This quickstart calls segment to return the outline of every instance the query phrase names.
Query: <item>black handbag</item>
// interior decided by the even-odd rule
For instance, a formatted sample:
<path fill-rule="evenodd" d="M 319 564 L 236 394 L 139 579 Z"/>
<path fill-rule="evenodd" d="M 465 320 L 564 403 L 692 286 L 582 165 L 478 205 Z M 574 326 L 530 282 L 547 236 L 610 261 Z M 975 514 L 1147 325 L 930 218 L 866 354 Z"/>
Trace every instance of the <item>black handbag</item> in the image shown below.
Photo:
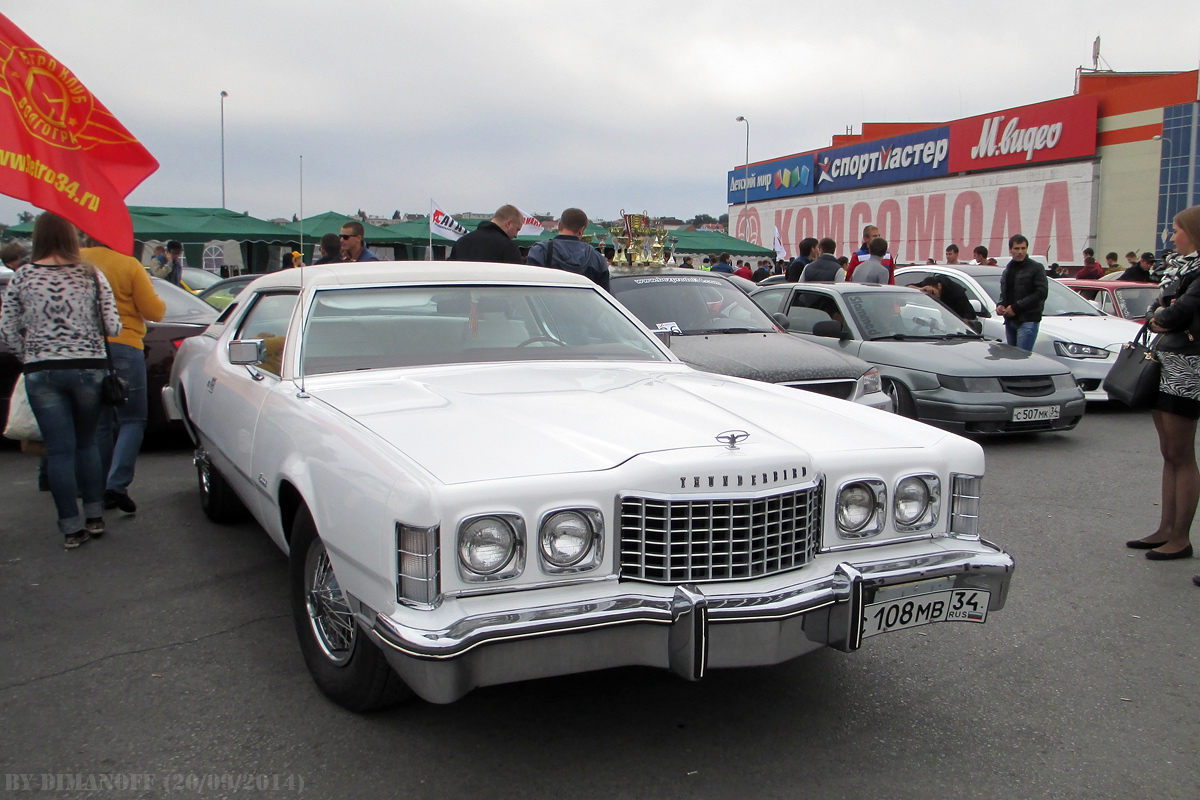
<path fill-rule="evenodd" d="M 112 406 L 122 406 L 129 400 L 129 384 L 117 374 L 112 361 L 100 299 L 100 288 L 98 278 L 93 272 L 93 279 L 95 287 L 95 300 L 97 320 L 104 344 L 109 373 L 101 380 L 101 399 L 104 404 Z"/>
<path fill-rule="evenodd" d="M 1149 327 L 1151 321 L 1147 320 L 1134 340 L 1123 345 L 1113 366 L 1103 382 L 1103 388 L 1111 397 L 1133 408 L 1147 408 L 1154 405 L 1158 391 L 1161 367 L 1156 351 L 1149 343 L 1151 333 Z"/>

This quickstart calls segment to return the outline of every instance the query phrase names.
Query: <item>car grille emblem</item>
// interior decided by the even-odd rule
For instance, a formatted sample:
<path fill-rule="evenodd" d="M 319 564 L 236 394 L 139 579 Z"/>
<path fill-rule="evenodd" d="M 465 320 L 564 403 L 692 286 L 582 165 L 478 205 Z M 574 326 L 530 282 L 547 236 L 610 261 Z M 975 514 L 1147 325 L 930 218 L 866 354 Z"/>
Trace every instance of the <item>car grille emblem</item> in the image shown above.
<path fill-rule="evenodd" d="M 749 433 L 741 430 L 730 430 L 719 434 L 714 438 L 718 441 L 726 445 L 729 450 L 737 449 L 737 444 L 744 441 L 749 438 Z"/>

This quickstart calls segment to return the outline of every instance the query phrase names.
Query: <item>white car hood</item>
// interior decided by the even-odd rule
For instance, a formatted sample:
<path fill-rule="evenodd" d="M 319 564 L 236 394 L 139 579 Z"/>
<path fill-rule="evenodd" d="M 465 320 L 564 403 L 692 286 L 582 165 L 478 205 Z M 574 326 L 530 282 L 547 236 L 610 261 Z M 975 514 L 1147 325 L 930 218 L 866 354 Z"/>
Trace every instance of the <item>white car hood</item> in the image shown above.
<path fill-rule="evenodd" d="M 1040 322 L 1040 332 L 1052 334 L 1055 339 L 1111 349 L 1132 340 L 1137 334 L 1141 327 L 1139 323 L 1113 316 L 1045 316 Z"/>
<path fill-rule="evenodd" d="M 373 431 L 446 484 L 610 469 L 640 454 L 685 448 L 724 448 L 714 438 L 725 430 L 742 430 L 751 434 L 744 447 L 809 463 L 813 454 L 827 450 L 877 450 L 881 447 L 923 447 L 945 436 L 943 432 L 856 404 L 796 390 L 694 371 L 682 365 L 603 365 L 556 362 L 461 366 L 379 373 L 360 373 L 310 379 L 306 391 Z"/>

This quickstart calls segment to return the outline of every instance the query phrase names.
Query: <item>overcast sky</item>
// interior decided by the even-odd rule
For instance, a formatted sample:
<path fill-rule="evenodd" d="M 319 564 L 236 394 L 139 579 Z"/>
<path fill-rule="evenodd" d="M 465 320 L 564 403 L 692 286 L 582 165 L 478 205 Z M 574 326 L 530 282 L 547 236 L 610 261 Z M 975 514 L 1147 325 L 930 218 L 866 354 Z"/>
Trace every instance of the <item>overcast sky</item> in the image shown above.
<path fill-rule="evenodd" d="M 220 91 L 225 90 L 226 207 L 262 218 L 288 217 L 301 211 L 300 156 L 304 165 L 303 212 L 427 213 L 431 197 L 449 212 L 491 211 L 509 201 L 534 214 L 579 206 L 595 218 L 612 218 L 622 210 L 684 217 L 725 212 L 725 173 L 744 161 L 746 127 L 734 118 L 749 119 L 751 162 L 829 145 L 831 137 L 867 121 L 943 121 L 1072 94 L 1075 67 L 1091 65 L 1092 41 L 1102 36 L 1101 56 L 1115 71 L 1192 71 L 1200 62 L 1200 4 L 1195 0 L 913 1 L 841 3 L 774 0 L 572 3 L 531 0 L 324 2 L 282 0 L 5 0 L 3 13 L 76 74 L 158 159 L 162 167 L 127 198 L 132 205 L 221 206 Z M 0 221 L 12 223 L 27 204 L 0 196 Z"/>

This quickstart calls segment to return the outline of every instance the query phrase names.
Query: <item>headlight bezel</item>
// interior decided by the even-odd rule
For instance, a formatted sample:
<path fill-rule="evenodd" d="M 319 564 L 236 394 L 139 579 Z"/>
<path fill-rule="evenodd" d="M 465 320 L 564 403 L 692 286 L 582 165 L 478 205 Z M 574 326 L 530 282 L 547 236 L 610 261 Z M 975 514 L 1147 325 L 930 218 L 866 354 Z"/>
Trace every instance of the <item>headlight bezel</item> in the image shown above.
<path fill-rule="evenodd" d="M 872 367 L 859 377 L 857 397 L 862 398 L 869 394 L 882 392 L 882 378 L 877 367 Z"/>
<path fill-rule="evenodd" d="M 893 494 L 892 514 L 894 527 L 897 532 L 905 533 L 929 530 L 937 525 L 940 516 L 941 494 L 941 482 L 938 475 L 930 473 L 919 473 L 900 477 L 896 482 Z M 899 506 L 901 499 L 902 486 L 908 481 L 918 481 L 924 487 L 926 502 L 920 513 L 910 522 L 902 521 Z"/>
<path fill-rule="evenodd" d="M 1067 390 L 1079 388 L 1078 381 L 1072 373 L 1057 374 L 1051 376 L 1056 390 Z"/>
<path fill-rule="evenodd" d="M 1100 360 L 1108 359 L 1113 353 L 1103 347 L 1059 340 L 1054 340 L 1054 351 L 1059 357 L 1081 360 L 1089 359 Z"/>
<path fill-rule="evenodd" d="M 598 508 L 584 507 L 564 507 L 549 510 L 542 514 L 539 520 L 537 530 L 537 549 L 539 557 L 539 566 L 543 572 L 549 575 L 575 574 L 592 570 L 599 566 L 603 558 L 604 528 L 604 515 Z M 589 530 L 589 541 L 579 557 L 569 563 L 556 563 L 547 552 L 547 529 L 558 515 L 575 515 L 584 520 Z"/>
<path fill-rule="evenodd" d="M 861 540 L 878 534 L 883 530 L 887 515 L 887 484 L 878 478 L 856 478 L 841 483 L 835 495 L 834 506 L 834 519 L 836 532 L 839 538 L 849 540 Z M 857 487 L 864 487 L 873 497 L 869 514 L 861 524 L 854 526 L 844 525 L 842 503 L 843 495 Z"/>
<path fill-rule="evenodd" d="M 457 526 L 455 542 L 456 559 L 459 575 L 465 582 L 482 583 L 509 580 L 523 574 L 526 557 L 526 529 L 524 519 L 520 515 L 504 512 L 494 512 L 474 515 L 462 519 Z M 511 530 L 514 541 L 508 557 L 499 567 L 487 572 L 476 571 L 468 562 L 464 553 L 464 537 L 469 527 L 478 522 L 490 519 L 500 520 Z"/>

